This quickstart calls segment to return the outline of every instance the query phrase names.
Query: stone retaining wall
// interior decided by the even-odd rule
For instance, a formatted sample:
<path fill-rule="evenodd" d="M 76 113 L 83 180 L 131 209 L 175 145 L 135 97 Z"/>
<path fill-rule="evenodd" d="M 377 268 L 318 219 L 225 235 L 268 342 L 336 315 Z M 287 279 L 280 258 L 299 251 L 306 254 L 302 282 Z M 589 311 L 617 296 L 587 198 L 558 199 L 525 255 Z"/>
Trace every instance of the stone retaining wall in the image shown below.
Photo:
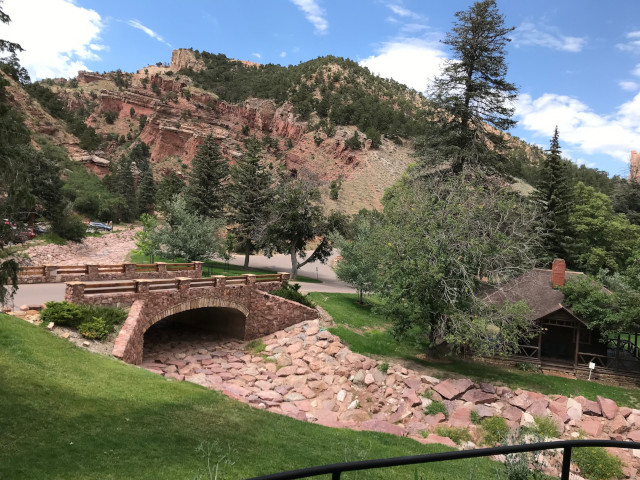
<path fill-rule="evenodd" d="M 58 270 L 69 266 L 45 265 L 45 275 L 18 275 L 18 284 L 60 283 L 78 281 L 99 281 L 120 280 L 174 278 L 180 277 L 197 278 L 202 278 L 202 262 L 193 262 L 195 268 L 182 270 L 168 271 L 166 263 L 158 262 L 150 265 L 156 265 L 156 271 L 152 272 L 136 272 L 136 264 L 131 263 L 127 263 L 120 265 L 109 265 L 109 267 L 122 267 L 123 272 L 99 272 L 99 265 L 79 265 L 78 267 L 86 266 L 86 273 L 58 273 Z"/>

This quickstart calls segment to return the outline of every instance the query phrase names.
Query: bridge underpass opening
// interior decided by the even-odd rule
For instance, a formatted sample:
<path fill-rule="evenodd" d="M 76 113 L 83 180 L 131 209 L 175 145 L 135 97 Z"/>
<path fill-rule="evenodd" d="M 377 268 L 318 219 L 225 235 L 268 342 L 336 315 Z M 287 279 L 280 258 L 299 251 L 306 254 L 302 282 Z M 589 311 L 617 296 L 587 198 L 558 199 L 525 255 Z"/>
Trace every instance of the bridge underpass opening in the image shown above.
<path fill-rule="evenodd" d="M 152 325 L 144 334 L 144 358 L 167 350 L 182 347 L 188 349 L 190 345 L 206 348 L 223 341 L 236 340 L 242 341 L 244 337 L 246 317 L 242 312 L 233 308 L 225 307 L 207 307 L 183 311 L 166 317 Z"/>

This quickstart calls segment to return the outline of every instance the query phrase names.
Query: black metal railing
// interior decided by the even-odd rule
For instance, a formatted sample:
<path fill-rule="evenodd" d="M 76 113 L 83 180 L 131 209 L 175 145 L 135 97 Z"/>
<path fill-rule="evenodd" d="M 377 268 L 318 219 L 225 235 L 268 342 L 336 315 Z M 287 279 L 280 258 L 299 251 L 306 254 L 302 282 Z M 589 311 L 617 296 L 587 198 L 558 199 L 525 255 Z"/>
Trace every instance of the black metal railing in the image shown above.
<path fill-rule="evenodd" d="M 339 480 L 343 472 L 355 471 L 429 463 L 443 461 L 455 460 L 538 451 L 562 449 L 563 453 L 561 480 L 569 480 L 572 449 L 587 447 L 606 447 L 640 449 L 640 442 L 605 440 L 569 440 L 565 441 L 544 442 L 460 451 L 450 451 L 438 453 L 341 463 L 312 467 L 255 477 L 248 480 L 289 480 L 306 478 L 321 475 L 331 475 L 332 480 Z"/>

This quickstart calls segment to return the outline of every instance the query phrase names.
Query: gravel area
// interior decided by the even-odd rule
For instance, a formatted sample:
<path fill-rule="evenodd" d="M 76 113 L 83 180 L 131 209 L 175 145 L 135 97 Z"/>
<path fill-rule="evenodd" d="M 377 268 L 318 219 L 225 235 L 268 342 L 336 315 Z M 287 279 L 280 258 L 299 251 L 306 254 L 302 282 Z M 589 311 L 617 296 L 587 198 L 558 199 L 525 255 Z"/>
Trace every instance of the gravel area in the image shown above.
<path fill-rule="evenodd" d="M 45 265 L 108 264 L 116 264 L 123 263 L 129 253 L 135 246 L 133 237 L 140 227 L 120 231 L 104 233 L 97 237 L 87 237 L 81 243 L 69 242 L 61 246 L 52 244 L 38 245 L 27 248 L 25 252 L 29 258 L 21 263 L 32 265 Z"/>

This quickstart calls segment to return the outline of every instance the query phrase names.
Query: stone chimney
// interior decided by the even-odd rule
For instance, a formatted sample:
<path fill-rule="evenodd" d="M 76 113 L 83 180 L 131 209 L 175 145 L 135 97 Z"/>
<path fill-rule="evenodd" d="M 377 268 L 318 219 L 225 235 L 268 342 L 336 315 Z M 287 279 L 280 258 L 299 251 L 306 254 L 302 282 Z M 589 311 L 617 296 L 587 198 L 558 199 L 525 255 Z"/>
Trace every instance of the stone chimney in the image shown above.
<path fill-rule="evenodd" d="M 566 265 L 565 260 L 561 259 L 554 259 L 552 266 L 552 276 L 551 280 L 554 288 L 557 287 L 565 285 L 565 277 Z"/>

